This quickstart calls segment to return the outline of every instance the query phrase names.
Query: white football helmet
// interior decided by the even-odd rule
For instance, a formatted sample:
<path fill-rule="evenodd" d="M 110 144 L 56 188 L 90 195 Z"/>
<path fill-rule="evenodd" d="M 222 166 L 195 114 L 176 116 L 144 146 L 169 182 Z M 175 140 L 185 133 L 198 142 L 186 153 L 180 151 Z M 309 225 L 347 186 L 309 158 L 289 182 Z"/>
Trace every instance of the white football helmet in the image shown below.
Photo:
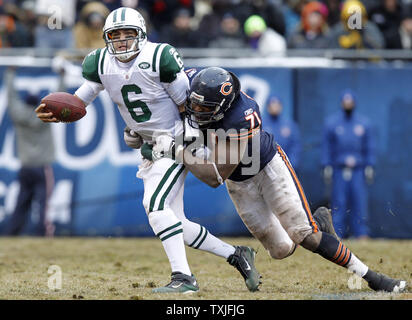
<path fill-rule="evenodd" d="M 124 61 L 135 55 L 141 51 L 147 40 L 146 27 L 144 18 L 138 11 L 131 8 L 121 7 L 111 12 L 106 19 L 103 29 L 103 36 L 109 53 L 116 56 L 120 61 Z M 126 41 L 133 41 L 131 46 L 122 51 L 117 51 L 115 48 L 114 43 L 122 40 L 113 40 L 110 34 L 114 31 L 120 29 L 134 29 L 137 33 L 136 37 Z"/>

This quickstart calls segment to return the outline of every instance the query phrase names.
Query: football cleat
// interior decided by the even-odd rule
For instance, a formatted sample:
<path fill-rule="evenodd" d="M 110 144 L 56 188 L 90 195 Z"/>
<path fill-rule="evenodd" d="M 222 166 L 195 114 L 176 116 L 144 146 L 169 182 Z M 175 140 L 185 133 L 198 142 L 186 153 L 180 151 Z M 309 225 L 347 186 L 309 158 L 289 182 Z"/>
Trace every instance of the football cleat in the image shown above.
<path fill-rule="evenodd" d="M 198 287 L 196 279 L 193 275 L 191 276 L 178 272 L 173 272 L 171 276 L 171 282 L 165 286 L 153 289 L 152 292 L 157 293 L 179 293 L 188 294 L 193 293 L 199 291 L 199 287 Z"/>
<path fill-rule="evenodd" d="M 367 273 L 363 278 L 367 281 L 370 288 L 376 291 L 383 291 L 388 292 L 399 293 L 405 291 L 406 287 L 406 281 L 402 280 L 393 279 L 383 274 L 377 273 L 369 269 Z"/>
<path fill-rule="evenodd" d="M 258 290 L 258 288 L 261 283 L 260 279 L 261 277 L 255 267 L 254 263 L 256 252 L 254 249 L 246 246 L 235 246 L 235 253 L 229 256 L 227 260 L 228 263 L 236 268 L 241 274 L 245 281 L 245 283 L 249 291 L 253 292 Z"/>
<path fill-rule="evenodd" d="M 332 216 L 331 215 L 330 210 L 325 207 L 320 207 L 314 212 L 313 217 L 320 230 L 323 232 L 333 235 L 336 239 L 340 241 L 339 237 L 337 235 L 333 226 Z"/>

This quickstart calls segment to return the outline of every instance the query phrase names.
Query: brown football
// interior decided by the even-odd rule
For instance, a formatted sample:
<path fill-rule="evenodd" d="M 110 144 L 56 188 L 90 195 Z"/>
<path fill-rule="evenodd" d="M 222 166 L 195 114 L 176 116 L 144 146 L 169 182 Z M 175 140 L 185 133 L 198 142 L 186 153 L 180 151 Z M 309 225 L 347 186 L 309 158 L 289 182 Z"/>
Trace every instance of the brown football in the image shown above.
<path fill-rule="evenodd" d="M 43 110 L 46 112 L 52 112 L 55 118 L 63 122 L 73 122 L 78 120 L 85 116 L 86 113 L 86 109 L 82 101 L 77 97 L 71 94 L 64 92 L 56 92 L 48 95 L 41 100 L 41 103 L 47 104 Z"/>

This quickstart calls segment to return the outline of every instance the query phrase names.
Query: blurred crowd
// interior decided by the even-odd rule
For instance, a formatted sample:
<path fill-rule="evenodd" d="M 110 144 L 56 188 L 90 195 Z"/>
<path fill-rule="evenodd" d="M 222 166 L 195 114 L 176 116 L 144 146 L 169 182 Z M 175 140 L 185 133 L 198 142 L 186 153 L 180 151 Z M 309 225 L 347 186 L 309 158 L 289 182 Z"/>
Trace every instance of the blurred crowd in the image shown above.
<path fill-rule="evenodd" d="M 77 0 L 0 0 L 0 48 L 5 47 L 68 48 L 96 48 L 105 46 L 102 36 L 102 29 L 106 17 L 110 11 L 123 6 L 135 8 L 143 14 L 147 23 L 149 40 L 156 42 L 167 42 L 178 48 L 252 48 L 264 54 L 287 49 L 304 49 L 308 48 L 321 49 L 329 48 L 358 49 L 412 49 L 412 0 L 321 0 L 317 1 L 303 0 L 110 0 L 97 1 Z"/>

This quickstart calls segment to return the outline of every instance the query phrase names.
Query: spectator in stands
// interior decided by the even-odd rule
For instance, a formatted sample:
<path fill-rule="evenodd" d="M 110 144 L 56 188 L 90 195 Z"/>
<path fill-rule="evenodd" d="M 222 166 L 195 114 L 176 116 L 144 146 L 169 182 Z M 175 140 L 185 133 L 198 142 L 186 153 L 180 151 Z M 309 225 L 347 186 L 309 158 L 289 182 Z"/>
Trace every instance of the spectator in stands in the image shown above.
<path fill-rule="evenodd" d="M 257 15 L 252 15 L 245 21 L 244 28 L 245 33 L 248 38 L 248 40 L 250 47 L 257 50 L 260 54 L 265 55 L 283 55 L 286 49 L 286 42 L 285 38 L 270 28 L 268 28 L 263 18 Z"/>
<path fill-rule="evenodd" d="M 292 33 L 288 40 L 288 48 L 327 48 L 329 41 L 328 36 L 329 30 L 326 22 L 328 13 L 325 5 L 317 1 L 309 3 L 303 7 L 301 23 L 296 31 Z"/>
<path fill-rule="evenodd" d="M 329 46 L 331 48 L 354 49 L 383 49 L 385 46 L 385 41 L 381 32 L 374 22 L 368 21 L 366 9 L 360 1 L 356 0 L 349 0 L 343 3 L 341 14 L 341 22 L 336 25 L 332 28 L 330 38 L 331 40 Z"/>
<path fill-rule="evenodd" d="M 374 9 L 370 13 L 370 20 L 374 22 L 378 27 L 382 33 L 385 39 L 386 47 L 387 49 L 397 48 L 397 42 L 400 25 L 402 18 L 402 8 L 398 0 L 381 0 L 379 6 Z"/>
<path fill-rule="evenodd" d="M 159 36 L 160 38 L 160 42 L 166 42 L 171 44 L 175 47 L 179 48 L 190 47 L 202 47 L 206 46 L 206 42 L 202 36 L 197 31 L 192 29 L 191 24 L 191 19 L 190 12 L 186 9 L 178 9 L 175 13 L 172 26 L 165 25 L 160 32 Z"/>
<path fill-rule="evenodd" d="M 275 1 L 271 0 L 243 0 L 240 4 L 236 4 L 232 7 L 239 8 L 243 3 L 243 8 L 242 12 L 239 11 L 239 19 L 243 24 L 247 18 L 251 15 L 258 15 L 262 17 L 265 21 L 267 27 L 272 29 L 284 37 L 286 34 L 286 28 L 285 19 L 283 14 L 281 5 Z"/>
<path fill-rule="evenodd" d="M 323 0 L 328 10 L 327 23 L 329 27 L 333 27 L 334 26 L 338 23 L 340 22 L 341 6 L 341 0 Z"/>
<path fill-rule="evenodd" d="M 132 3 L 125 3 L 125 1 L 121 0 L 100 0 L 99 2 L 103 4 L 109 11 L 112 11 L 118 8 L 123 6 L 132 7 Z M 84 6 L 88 4 L 91 0 L 76 0 L 76 8 L 77 16 L 80 17 L 81 10 L 82 10 Z M 133 2 L 137 2 L 136 7 L 139 3 L 140 2 L 136 0 Z M 142 2 L 148 2 L 146 1 L 142 0 L 144 1 Z"/>
<path fill-rule="evenodd" d="M 209 42 L 209 47 L 222 48 L 234 48 L 232 49 L 240 48 L 244 48 L 248 47 L 246 40 L 241 28 L 239 20 L 230 13 L 226 13 L 223 17 L 220 23 L 220 29 L 219 34 L 216 38 Z"/>
<path fill-rule="evenodd" d="M 25 0 L 27 1 L 23 1 L 22 5 L 21 10 L 18 10 L 21 12 L 22 16 L 21 22 L 23 23 L 27 30 L 29 35 L 30 47 L 33 47 L 35 42 L 35 38 L 34 31 L 36 27 L 37 23 L 37 19 L 35 11 L 35 2 L 32 0 Z"/>
<path fill-rule="evenodd" d="M 299 164 L 301 149 L 301 144 L 300 131 L 298 125 L 293 120 L 286 118 L 283 114 L 283 105 L 280 99 L 276 96 L 272 96 L 269 100 L 266 108 L 269 115 L 265 122 L 264 130 L 274 135 L 276 141 L 283 149 L 286 153 L 294 169 L 299 169 Z"/>
<path fill-rule="evenodd" d="M 161 29 L 172 25 L 175 15 L 175 13 L 181 9 L 186 9 L 186 10 L 191 18 L 194 14 L 194 0 L 151 0 L 147 1 L 140 1 L 145 4 L 145 8 L 149 14 L 149 18 L 154 26 L 158 32 L 161 32 Z M 171 45 L 173 43 L 170 41 Z"/>
<path fill-rule="evenodd" d="M 332 180 L 332 197 L 331 201 L 334 226 L 339 237 L 344 238 L 351 236 L 358 238 L 364 238 L 368 236 L 368 228 L 367 224 L 368 214 L 368 203 L 366 182 L 373 183 L 375 156 L 371 125 L 368 119 L 356 112 L 356 98 L 351 90 L 345 90 L 342 95 L 341 102 L 341 111 L 328 117 L 325 122 L 322 161 L 325 183 L 329 185 Z"/>
<path fill-rule="evenodd" d="M 286 33 L 286 37 L 287 37 L 297 28 L 301 21 L 301 13 L 303 6 L 309 2 L 308 0 L 286 0 L 283 6 L 282 5 L 282 10 L 285 22 Z"/>
<path fill-rule="evenodd" d="M 211 0 L 210 10 L 207 10 L 205 14 L 202 15 L 198 24 L 197 29 L 198 33 L 201 34 L 206 44 L 213 40 L 219 36 L 220 28 L 221 17 L 222 17 L 216 8 L 215 5 L 217 6 L 220 2 Z"/>
<path fill-rule="evenodd" d="M 35 30 L 35 47 L 42 49 L 57 49 L 74 48 L 74 38 L 72 30 L 76 16 L 75 6 L 77 1 L 44 0 L 36 0 L 36 6 L 35 10 L 37 15 L 38 23 Z"/>
<path fill-rule="evenodd" d="M 30 33 L 28 29 L 19 20 L 18 9 L 14 5 L 10 5 L 5 7 L 0 14 L 0 48 L 15 47 L 31 47 L 33 44 L 31 40 Z"/>
<path fill-rule="evenodd" d="M 74 36 L 75 40 L 75 44 L 76 48 L 85 49 L 91 48 L 89 49 L 101 48 L 105 47 L 105 42 L 101 35 L 105 20 L 107 16 L 110 12 L 101 2 L 93 1 L 84 6 L 80 14 L 80 19 L 75 25 L 73 29 Z"/>
<path fill-rule="evenodd" d="M 406 11 L 408 12 L 405 12 L 401 21 L 397 39 L 399 41 L 392 47 L 396 48 L 403 49 L 412 49 L 412 15 L 411 11 Z"/>
<path fill-rule="evenodd" d="M 384 16 L 380 14 L 378 9 L 383 7 L 379 7 L 373 12 L 378 12 L 373 15 L 374 19 L 381 22 L 381 27 L 385 30 L 384 34 L 386 38 L 386 48 L 391 49 L 412 49 L 412 3 L 407 4 L 403 4 L 401 7 L 400 4 L 396 7 L 396 11 L 392 11 L 392 19 L 387 18 L 386 21 Z M 394 17 L 395 15 L 399 20 L 396 28 L 395 26 L 396 24 Z M 386 23 L 382 23 L 385 19 Z M 391 27 L 387 26 L 391 25 Z"/>
<path fill-rule="evenodd" d="M 15 71 L 11 69 L 7 69 L 5 76 L 5 81 L 7 89 L 8 105 L 8 112 L 13 122 L 16 134 L 18 156 L 21 163 L 21 168 L 18 174 L 20 188 L 15 209 L 12 214 L 10 222 L 6 231 L 9 236 L 17 236 L 22 232 L 30 213 L 36 214 L 38 218 L 38 222 L 35 229 L 34 235 L 41 236 L 52 236 L 54 232 L 54 227 L 50 221 L 48 221 L 46 213 L 48 200 L 51 194 L 54 183 L 52 164 L 55 159 L 55 154 L 54 143 L 50 125 L 44 123 L 38 119 L 34 110 L 39 105 L 39 97 L 29 93 L 24 101 L 21 100 L 13 84 Z"/>

